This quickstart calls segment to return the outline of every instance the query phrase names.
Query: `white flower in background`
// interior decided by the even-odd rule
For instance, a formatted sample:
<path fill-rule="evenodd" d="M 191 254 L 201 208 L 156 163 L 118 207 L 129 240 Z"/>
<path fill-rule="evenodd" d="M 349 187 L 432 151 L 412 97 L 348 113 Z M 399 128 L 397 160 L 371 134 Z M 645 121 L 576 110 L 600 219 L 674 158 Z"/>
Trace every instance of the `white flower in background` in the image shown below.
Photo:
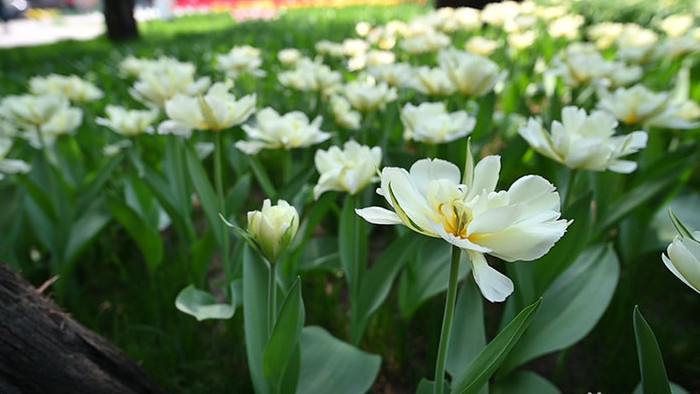
<path fill-rule="evenodd" d="M 503 30 L 508 33 L 525 31 L 534 28 L 538 21 L 535 15 L 531 15 L 520 14 L 511 20 L 506 22 L 503 26 Z"/>
<path fill-rule="evenodd" d="M 406 104 L 401 111 L 400 115 L 404 128 L 404 138 L 407 140 L 413 140 L 429 144 L 439 144 L 449 142 L 466 136 L 471 133 L 476 124 L 476 120 L 468 115 L 466 111 L 459 111 L 448 114 L 445 104 L 442 102 L 431 103 L 425 102 L 417 106 L 410 103 Z"/>
<path fill-rule="evenodd" d="M 557 38 L 563 38 L 573 40 L 577 38 L 579 33 L 579 28 L 585 23 L 585 19 L 582 15 L 574 14 L 569 14 L 556 19 L 551 22 L 548 27 L 548 32 L 550 36 Z"/>
<path fill-rule="evenodd" d="M 396 63 L 392 64 L 373 66 L 368 67 L 368 73 L 378 81 L 385 82 L 390 86 L 397 87 L 403 87 L 408 86 L 411 84 L 413 77 L 413 69 L 411 65 L 407 63 Z"/>
<path fill-rule="evenodd" d="M 590 26 L 587 30 L 587 35 L 590 40 L 595 41 L 597 49 L 603 50 L 612 46 L 612 45 L 622 33 L 624 28 L 624 24 L 613 22 L 603 22 Z"/>
<path fill-rule="evenodd" d="M 536 151 L 556 161 L 574 169 L 585 169 L 597 171 L 609 170 L 620 173 L 632 173 L 637 167 L 637 162 L 626 160 L 620 160 L 621 157 L 634 153 L 646 147 L 647 139 L 647 133 L 643 131 L 635 131 L 626 135 L 614 136 L 615 130 L 618 124 L 614 117 L 602 111 L 593 111 L 589 116 L 584 109 L 570 106 L 563 109 L 561 122 L 553 120 L 550 133 L 545 130 L 540 120 L 530 118 L 526 126 L 520 128 L 518 132 L 530 145 Z"/>
<path fill-rule="evenodd" d="M 71 75 L 67 76 L 55 74 L 51 74 L 47 76 L 38 76 L 32 77 L 29 81 L 30 91 L 35 95 L 61 95 L 66 97 L 73 102 L 89 102 L 102 98 L 104 94 L 97 86 L 75 75 Z"/>
<path fill-rule="evenodd" d="M 8 159 L 7 156 L 11 149 L 13 144 L 12 139 L 3 137 L 0 137 L 0 180 L 4 179 L 4 174 L 28 173 L 31 168 L 28 163 L 21 160 L 13 159 Z"/>
<path fill-rule="evenodd" d="M 697 54 L 700 50 L 700 42 L 692 37 L 688 36 L 681 36 L 677 37 L 669 37 L 664 40 L 655 48 L 654 57 L 657 58 L 664 58 L 668 57 L 673 58 L 677 58 L 689 55 Z"/>
<path fill-rule="evenodd" d="M 200 94 L 204 91 L 211 85 L 211 81 L 209 77 L 204 77 L 197 80 L 194 79 L 194 68 L 190 63 L 168 62 L 164 62 L 162 68 L 148 68 L 141 73 L 138 80 L 134 84 L 129 92 L 133 98 L 151 108 L 164 108 L 165 102 L 180 94 L 195 95 Z"/>
<path fill-rule="evenodd" d="M 162 56 L 156 59 L 138 58 L 133 56 L 129 56 L 121 61 L 118 67 L 120 75 L 125 76 L 132 76 L 138 78 L 143 72 L 151 70 L 159 70 L 172 68 L 176 68 L 185 70 L 194 76 L 196 69 L 192 63 L 186 62 L 181 62 L 173 57 Z"/>
<path fill-rule="evenodd" d="M 667 36 L 672 37 L 678 37 L 684 35 L 692 27 L 694 23 L 694 19 L 692 15 L 688 14 L 674 14 L 665 18 L 659 23 L 659 27 L 665 32 Z"/>
<path fill-rule="evenodd" d="M 355 39 L 349 38 L 344 40 L 341 44 L 343 48 L 343 53 L 345 56 L 352 57 L 356 56 L 363 55 L 370 49 L 370 44 L 366 41 L 362 39 Z"/>
<path fill-rule="evenodd" d="M 343 57 L 345 53 L 345 49 L 342 44 L 334 42 L 327 40 L 319 40 L 315 45 L 315 49 L 317 53 L 323 55 L 327 55 L 331 57 Z"/>
<path fill-rule="evenodd" d="M 436 52 L 450 45 L 451 41 L 450 37 L 443 33 L 432 30 L 428 30 L 427 32 L 403 38 L 399 44 L 400 48 L 409 53 L 415 55 L 423 53 L 431 53 Z"/>
<path fill-rule="evenodd" d="M 573 43 L 557 54 L 552 61 L 549 73 L 561 77 L 566 85 L 576 87 L 597 83 L 609 87 L 615 87 L 627 85 L 637 81 L 642 77 L 643 72 L 640 66 L 629 66 L 622 62 L 607 61 L 592 44 Z"/>
<path fill-rule="evenodd" d="M 0 116 L 20 128 L 32 128 L 41 126 L 47 123 L 58 112 L 69 105 L 68 99 L 62 96 L 49 95 L 43 96 L 23 95 L 17 96 L 7 96 L 0 101 Z"/>
<path fill-rule="evenodd" d="M 286 48 L 281 50 L 277 54 L 277 58 L 283 65 L 288 66 L 293 66 L 296 62 L 302 58 L 302 54 L 300 50 L 295 48 Z"/>
<path fill-rule="evenodd" d="M 297 61 L 293 70 L 278 73 L 278 80 L 282 85 L 296 90 L 307 91 L 316 91 L 326 95 L 330 95 L 341 88 L 343 78 L 341 73 L 333 70 L 327 65 L 313 61 L 307 58 L 303 58 Z"/>
<path fill-rule="evenodd" d="M 537 32 L 533 30 L 528 31 L 515 33 L 510 33 L 507 37 L 508 46 L 518 51 L 521 51 L 528 48 L 532 46 L 537 38 Z"/>
<path fill-rule="evenodd" d="M 673 223 L 679 235 L 675 236 L 672 242 L 667 249 L 667 255 L 662 254 L 662 260 L 668 269 L 679 279 L 688 286 L 700 294 L 700 231 L 690 231 L 678 220 L 671 210 L 670 215 Z"/>
<path fill-rule="evenodd" d="M 493 26 L 500 27 L 504 26 L 509 21 L 511 21 L 517 17 L 520 13 L 520 4 L 514 1 L 503 1 L 496 3 L 488 3 L 483 9 L 480 14 L 481 18 L 483 22 Z"/>
<path fill-rule="evenodd" d="M 218 69 L 226 73 L 227 76 L 234 79 L 242 74 L 246 73 L 254 76 L 261 77 L 266 75 L 265 71 L 260 69 L 262 62 L 260 49 L 247 45 L 235 46 L 226 54 L 218 54 L 216 57 L 218 64 Z"/>
<path fill-rule="evenodd" d="M 688 100 L 674 99 L 669 92 L 654 92 L 641 85 L 635 85 L 630 88 L 619 88 L 611 93 L 602 89 L 598 93 L 599 97 L 598 108 L 610 113 L 623 123 L 631 125 L 635 124 L 678 129 L 690 129 L 698 126 L 698 116 L 692 112 L 693 104 L 687 104 Z"/>
<path fill-rule="evenodd" d="M 487 58 L 458 50 L 454 47 L 440 52 L 438 56 L 438 62 L 441 68 L 445 70 L 448 76 L 460 93 L 470 97 L 477 97 L 482 96 L 492 91 L 499 77 L 499 68 L 497 64 Z"/>
<path fill-rule="evenodd" d="M 484 37 L 478 36 L 472 36 L 467 42 L 465 46 L 467 52 L 481 56 L 488 57 L 490 55 L 503 45 L 498 41 L 488 39 Z"/>
<path fill-rule="evenodd" d="M 360 22 L 358 22 L 355 27 L 355 32 L 359 35 L 357 36 L 363 37 L 363 38 L 368 36 L 372 29 L 372 24 L 368 22 L 364 21 Z"/>
<path fill-rule="evenodd" d="M 354 108 L 364 113 L 376 111 L 381 109 L 383 110 L 388 103 L 396 100 L 398 96 L 395 88 L 389 87 L 387 83 L 382 83 L 374 84 L 369 81 L 356 80 L 346 84 L 343 88 L 344 95 Z"/>
<path fill-rule="evenodd" d="M 108 118 L 97 118 L 96 123 L 107 127 L 119 134 L 126 136 L 133 136 L 141 134 L 149 134 L 153 133 L 153 129 L 152 125 L 158 117 L 160 111 L 154 110 L 131 110 L 118 106 L 108 105 L 105 111 Z"/>
<path fill-rule="evenodd" d="M 378 180 L 376 176 L 381 160 L 381 148 L 361 145 L 353 140 L 345 142 L 342 150 L 335 145 L 327 150 L 317 150 L 314 159 L 316 168 L 320 175 L 317 185 L 313 189 L 315 200 L 326 191 L 338 191 L 347 192 L 354 195 L 365 188 L 369 184 Z"/>
<path fill-rule="evenodd" d="M 569 11 L 568 7 L 562 6 L 547 6 L 535 5 L 534 15 L 545 22 L 565 16 Z"/>
<path fill-rule="evenodd" d="M 370 207 L 355 211 L 362 217 L 372 224 L 402 224 L 417 232 L 430 237 L 441 238 L 465 251 L 469 256 L 474 278 L 485 298 L 493 302 L 502 302 L 513 292 L 514 286 L 510 279 L 487 264 L 486 253 L 509 262 L 519 260 L 530 261 L 542 257 L 565 232 L 568 225 L 566 220 L 560 219 L 560 198 L 553 185 L 542 177 L 531 175 L 516 180 L 508 190 L 496 191 L 500 168 L 500 156 L 487 156 L 474 166 L 471 152 L 468 152 L 468 161 L 463 179 L 458 167 L 450 162 L 438 159 L 425 159 L 415 162 L 409 170 L 393 167 L 385 167 L 381 174 L 381 185 L 377 192 L 385 198 L 394 211 L 379 207 Z"/>
<path fill-rule="evenodd" d="M 480 15 L 480 11 L 478 9 L 467 7 L 460 7 L 455 10 L 453 17 L 456 21 L 461 29 L 467 31 L 474 31 L 479 30 L 482 26 Z"/>
<path fill-rule="evenodd" d="M 194 97 L 180 94 L 166 102 L 165 109 L 169 118 L 194 129 L 207 130 L 218 132 L 243 123 L 255 111 L 256 99 L 255 94 L 245 96 L 239 99 L 229 92 L 228 86 L 223 83 L 216 83 L 202 96 Z"/>
<path fill-rule="evenodd" d="M 409 81 L 409 86 L 423 94 L 437 96 L 448 96 L 454 94 L 456 90 L 454 84 L 450 79 L 446 71 L 441 68 L 433 68 L 426 66 L 422 66 L 414 69 L 414 78 Z"/>
<path fill-rule="evenodd" d="M 379 26 L 372 29 L 366 37 L 367 41 L 371 44 L 376 46 L 383 50 L 392 50 L 395 46 L 397 38 L 397 34 L 396 31 L 390 29 L 391 23 L 384 26 Z"/>
<path fill-rule="evenodd" d="M 347 129 L 356 130 L 360 128 L 361 114 L 357 111 L 352 110 L 350 103 L 343 96 L 333 95 L 330 100 L 330 109 L 335 122 L 342 127 Z"/>
<path fill-rule="evenodd" d="M 61 135 L 73 133 L 82 123 L 83 115 L 83 111 L 79 108 L 69 106 L 66 102 L 49 120 L 49 121 L 43 124 L 40 129 L 47 144 L 51 144 L 55 138 Z M 35 133 L 28 133 L 27 135 L 33 140 Z"/>
<path fill-rule="evenodd" d="M 658 34 L 651 30 L 642 27 L 636 24 L 626 24 L 622 32 L 615 42 L 618 47 L 617 57 L 623 60 L 639 64 L 647 63 L 655 58 L 655 50 L 658 39 Z"/>
<path fill-rule="evenodd" d="M 291 243 L 298 230 L 299 224 L 299 218 L 298 211 L 285 200 L 278 200 L 277 205 L 272 205 L 270 199 L 265 199 L 261 210 L 251 211 L 247 213 L 248 226 L 247 231 L 257 243 L 266 259 L 272 264 L 276 263 L 279 256 L 285 252 Z"/>
<path fill-rule="evenodd" d="M 235 146 L 240 150 L 248 154 L 256 154 L 264 149 L 287 149 L 306 147 L 322 142 L 330 138 L 330 134 L 320 130 L 322 117 L 317 117 L 311 123 L 305 113 L 295 111 L 280 115 L 273 108 L 267 107 L 256 113 L 256 122 L 255 126 L 243 125 L 243 129 L 250 140 L 236 142 Z"/>

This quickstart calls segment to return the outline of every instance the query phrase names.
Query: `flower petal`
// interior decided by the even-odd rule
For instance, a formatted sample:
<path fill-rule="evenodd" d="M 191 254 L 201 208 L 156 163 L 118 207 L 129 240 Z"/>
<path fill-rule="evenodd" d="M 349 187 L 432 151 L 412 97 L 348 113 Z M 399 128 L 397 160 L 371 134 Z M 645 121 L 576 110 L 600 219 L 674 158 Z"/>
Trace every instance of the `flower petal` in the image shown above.
<path fill-rule="evenodd" d="M 468 252 L 472 269 L 472 274 L 484 297 L 491 302 L 503 302 L 514 290 L 514 284 L 509 278 L 493 268 L 489 266 L 483 254 L 476 252 Z"/>
<path fill-rule="evenodd" d="M 404 224 L 396 213 L 381 207 L 372 206 L 367 208 L 357 209 L 354 211 L 361 217 L 367 221 L 374 224 L 387 225 Z"/>

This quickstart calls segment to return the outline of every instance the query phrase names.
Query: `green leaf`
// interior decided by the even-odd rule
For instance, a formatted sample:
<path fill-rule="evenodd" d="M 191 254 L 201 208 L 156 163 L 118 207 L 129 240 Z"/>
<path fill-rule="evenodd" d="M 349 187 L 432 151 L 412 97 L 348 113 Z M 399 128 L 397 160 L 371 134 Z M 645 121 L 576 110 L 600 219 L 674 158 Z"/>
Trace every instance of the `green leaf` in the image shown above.
<path fill-rule="evenodd" d="M 492 387 L 492 394 L 519 394 L 526 393 L 549 394 L 560 394 L 561 392 L 554 384 L 536 373 L 529 371 L 518 371 L 508 375 L 505 379 L 495 381 Z"/>
<path fill-rule="evenodd" d="M 655 336 L 651 328 L 646 321 L 639 310 L 638 306 L 635 306 L 633 316 L 633 323 L 643 391 L 644 394 L 670 394 L 671 391 L 661 352 Z"/>
<path fill-rule="evenodd" d="M 219 214 L 219 219 L 227 226 L 233 229 L 248 245 L 250 247 L 254 250 L 259 254 L 262 255 L 262 252 L 256 240 L 244 229 L 235 224 L 228 221 L 223 215 Z"/>
<path fill-rule="evenodd" d="M 115 198 L 110 198 L 107 204 L 109 212 L 114 219 L 121 224 L 130 236 L 136 243 L 144 259 L 149 272 L 153 273 L 163 261 L 164 243 L 157 228 L 153 228 L 147 223 L 130 207 L 120 200 Z"/>
<path fill-rule="evenodd" d="M 416 394 L 433 394 L 435 391 L 435 382 L 422 378 L 416 390 Z M 445 394 L 450 394 L 451 392 L 448 382 L 445 382 L 444 390 Z"/>
<path fill-rule="evenodd" d="M 528 331 L 513 350 L 503 366 L 503 373 L 510 371 L 532 359 L 570 346 L 577 342 L 590 332 L 606 310 L 613 296 L 620 274 L 618 259 L 611 246 L 597 245 L 585 250 L 569 269 L 553 282 L 543 295 L 541 306 Z"/>
<path fill-rule="evenodd" d="M 315 326 L 310 326 L 303 329 L 300 340 L 301 348 L 301 367 L 298 390 L 299 394 L 310 393 L 358 394 L 367 392 L 371 387 L 378 374 L 382 358 L 376 355 L 371 355 L 335 338 L 322 328 Z"/>
<path fill-rule="evenodd" d="M 217 248 L 217 244 L 212 231 L 209 228 L 202 236 L 202 237 L 193 243 L 190 249 L 190 265 L 194 274 L 194 278 L 197 283 L 203 284 L 205 281 L 206 273 L 209 267 L 211 261 Z"/>
<path fill-rule="evenodd" d="M 419 235 L 413 232 L 407 232 L 390 244 L 377 259 L 369 270 L 364 274 L 357 300 L 357 306 L 352 317 L 351 330 L 351 342 L 357 344 L 359 342 L 372 314 L 380 307 L 388 295 L 395 278 L 407 262 L 410 257 L 414 256 Z"/>
<path fill-rule="evenodd" d="M 217 197 L 213 187 L 202 165 L 195 152 L 191 149 L 185 149 L 185 159 L 191 180 L 199 196 L 203 209 L 213 231 L 216 239 L 220 247 L 224 247 L 226 234 L 220 220 L 220 209 Z"/>
<path fill-rule="evenodd" d="M 81 188 L 80 197 L 79 201 L 77 205 L 82 208 L 86 208 L 93 200 L 97 198 L 99 194 L 103 192 L 105 186 L 113 177 L 113 173 L 123 160 L 127 152 L 120 152 L 96 172 L 91 176 L 84 180 L 84 184 Z"/>
<path fill-rule="evenodd" d="M 479 391 L 498 368 L 508 354 L 531 324 L 535 313 L 540 306 L 541 300 L 539 300 L 524 309 L 479 353 L 466 370 L 453 384 L 453 393 L 468 394 L 473 394 Z"/>
<path fill-rule="evenodd" d="M 245 203 L 251 193 L 250 192 L 252 182 L 250 174 L 245 174 L 237 181 L 229 193 L 226 204 L 229 212 L 237 216 L 242 210 Z"/>
<path fill-rule="evenodd" d="M 305 319 L 305 312 L 301 292 L 300 278 L 297 278 L 285 298 L 280 310 L 271 335 L 263 353 L 263 371 L 264 375 L 274 387 L 280 387 L 280 384 L 288 365 L 294 354 L 294 350 L 299 340 Z"/>
<path fill-rule="evenodd" d="M 415 258 L 410 260 L 400 280 L 398 292 L 400 312 L 403 318 L 408 321 L 422 303 L 434 296 L 441 293 L 447 289 L 450 265 L 451 251 L 450 245 L 441 239 L 422 237 L 417 243 L 420 251 Z M 460 281 L 469 271 L 470 264 L 462 264 L 460 268 Z"/>
<path fill-rule="evenodd" d="M 266 171 L 262 165 L 258 157 L 254 155 L 248 155 L 249 164 L 252 171 L 260 186 L 267 197 L 274 200 L 277 196 L 277 192 L 272 182 L 269 178 Z"/>
<path fill-rule="evenodd" d="M 679 385 L 673 382 L 669 382 L 670 386 L 671 393 L 674 394 L 689 394 L 691 393 Z M 640 382 L 635 389 L 632 394 L 644 394 L 642 383 Z"/>
<path fill-rule="evenodd" d="M 297 268 L 304 271 L 309 270 L 322 269 L 334 274 L 341 274 L 341 269 L 338 250 L 338 240 L 334 237 L 316 237 L 309 240 L 304 246 L 300 264 Z"/>
<path fill-rule="evenodd" d="M 693 235 L 683 224 L 677 217 L 671 209 L 670 210 L 670 207 L 668 212 L 672 222 L 677 232 L 683 237 L 694 239 Z"/>
<path fill-rule="evenodd" d="M 483 297 L 473 278 L 470 274 L 466 279 L 459 293 L 455 308 L 454 317 L 447 354 L 446 369 L 453 379 L 457 380 L 466 370 L 469 365 L 486 345 L 486 340 L 483 311 Z"/>
<path fill-rule="evenodd" d="M 360 285 L 362 281 L 366 263 L 367 235 L 365 221 L 355 213 L 355 196 L 348 195 L 346 199 L 341 213 L 340 220 L 338 238 L 338 247 L 342 266 L 345 272 L 346 279 L 350 293 L 351 303 L 356 304 Z"/>
<path fill-rule="evenodd" d="M 64 255 L 64 261 L 70 264 L 76 259 L 78 255 L 98 234 L 109 222 L 110 218 L 103 206 L 102 201 L 97 200 L 84 210 L 76 220 L 72 224 L 70 228 Z"/>
<path fill-rule="evenodd" d="M 268 271 L 267 264 L 260 258 L 258 253 L 244 245 L 243 261 L 243 306 L 246 354 L 252 381 L 257 394 L 267 394 L 272 392 L 263 372 L 263 355 L 268 338 L 267 313 L 267 305 L 268 293 L 267 289 Z"/>
<path fill-rule="evenodd" d="M 234 293 L 231 291 L 231 304 L 219 304 L 211 293 L 197 289 L 193 285 L 189 285 L 180 291 L 176 298 L 175 303 L 176 308 L 182 312 L 194 317 L 199 321 L 210 319 L 229 319 L 235 314 L 235 304 Z"/>

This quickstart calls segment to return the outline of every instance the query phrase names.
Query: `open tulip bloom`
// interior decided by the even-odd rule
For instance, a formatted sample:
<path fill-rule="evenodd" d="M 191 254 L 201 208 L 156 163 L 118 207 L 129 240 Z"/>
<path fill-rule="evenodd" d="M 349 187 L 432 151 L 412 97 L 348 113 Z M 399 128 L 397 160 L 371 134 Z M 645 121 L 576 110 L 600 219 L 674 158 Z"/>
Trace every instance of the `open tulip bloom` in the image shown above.
<path fill-rule="evenodd" d="M 667 255 L 662 254 L 662 259 L 667 268 L 679 279 L 700 294 L 700 231 L 693 231 L 692 233 L 670 212 L 671 218 L 679 234 L 673 240 L 667 249 Z"/>
<path fill-rule="evenodd" d="M 469 151 L 465 175 L 460 180 L 460 169 L 453 163 L 438 159 L 423 159 L 414 163 L 409 170 L 393 167 L 385 167 L 381 174 L 381 185 L 377 192 L 387 200 L 393 211 L 380 207 L 371 207 L 355 210 L 362 217 L 372 224 L 402 224 L 421 234 L 442 239 L 466 252 L 470 259 L 473 276 L 484 297 L 492 302 L 502 302 L 514 291 L 513 281 L 487 264 L 486 253 L 509 262 L 520 260 L 530 261 L 542 257 L 565 232 L 568 225 L 566 220 L 560 218 L 560 204 L 559 195 L 552 184 L 540 176 L 530 175 L 522 177 L 514 182 L 508 190 L 495 191 L 500 169 L 500 156 L 486 156 L 475 165 Z"/>

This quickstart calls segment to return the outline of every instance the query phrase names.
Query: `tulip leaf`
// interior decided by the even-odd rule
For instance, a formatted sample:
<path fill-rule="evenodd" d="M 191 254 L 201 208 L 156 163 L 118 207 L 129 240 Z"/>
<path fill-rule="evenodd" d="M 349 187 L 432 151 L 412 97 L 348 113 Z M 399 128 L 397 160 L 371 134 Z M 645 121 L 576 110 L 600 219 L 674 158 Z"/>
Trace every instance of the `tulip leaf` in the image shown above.
<path fill-rule="evenodd" d="M 691 393 L 679 385 L 673 382 L 669 382 L 670 388 L 672 394 L 689 394 Z M 640 382 L 636 387 L 632 394 L 644 394 L 642 383 Z"/>
<path fill-rule="evenodd" d="M 345 272 L 347 284 L 350 292 L 351 302 L 356 309 L 358 299 L 358 295 L 363 274 L 365 270 L 367 251 L 367 227 L 364 220 L 355 212 L 356 200 L 355 196 L 348 195 L 341 212 L 338 239 L 338 247 L 342 266 Z"/>
<path fill-rule="evenodd" d="M 371 268 L 364 273 L 357 300 L 357 306 L 354 313 L 351 317 L 351 342 L 356 344 L 360 342 L 364 330 L 371 316 L 381 305 L 388 295 L 395 278 L 410 257 L 414 256 L 419 235 L 413 232 L 407 232 L 390 244 L 382 253 L 373 264 Z"/>
<path fill-rule="evenodd" d="M 293 358 L 295 349 L 297 347 L 305 319 L 305 312 L 301 292 L 300 278 L 297 278 L 287 294 L 279 311 L 279 314 L 263 353 L 262 362 L 263 372 L 266 379 L 275 387 L 280 387 L 286 370 Z"/>
<path fill-rule="evenodd" d="M 205 214 L 210 224 L 215 237 L 219 246 L 224 247 L 226 234 L 219 218 L 220 208 L 216 194 L 206 172 L 196 154 L 192 149 L 185 149 L 185 156 L 187 168 L 189 172 L 190 178 L 198 194 Z"/>
<path fill-rule="evenodd" d="M 301 368 L 298 389 L 298 393 L 316 393 L 357 394 L 367 392 L 371 387 L 379 372 L 381 361 L 380 356 L 368 354 L 350 345 L 335 338 L 324 329 L 317 326 L 310 326 L 303 329 L 300 340 L 301 348 Z"/>
<path fill-rule="evenodd" d="M 638 306 L 635 306 L 633 316 L 633 323 L 638 357 L 640 370 L 642 390 L 644 394 L 670 394 L 671 391 L 663 360 L 661 352 L 655 336 L 651 328 L 646 321 L 639 310 Z"/>
<path fill-rule="evenodd" d="M 115 198 L 110 198 L 107 203 L 108 209 L 112 217 L 121 224 L 139 248 L 149 272 L 152 273 L 157 269 L 163 260 L 164 252 L 164 244 L 159 232 L 154 228 L 143 220 L 134 209 L 120 200 Z"/>
<path fill-rule="evenodd" d="M 338 249 L 338 240 L 334 237 L 316 237 L 309 240 L 304 247 L 300 264 L 297 268 L 304 271 L 308 270 L 321 269 L 327 270 L 333 273 L 340 273 L 341 269 L 340 265 Z"/>
<path fill-rule="evenodd" d="M 680 236 L 688 238 L 695 239 L 693 235 L 684 225 L 677 217 L 671 209 L 670 210 L 670 207 L 668 212 L 674 227 Z"/>
<path fill-rule="evenodd" d="M 227 226 L 233 229 L 253 250 L 262 255 L 262 252 L 257 242 L 249 232 L 235 224 L 228 221 L 223 215 L 219 214 L 219 219 Z"/>
<path fill-rule="evenodd" d="M 462 394 L 473 394 L 478 392 L 487 382 L 508 355 L 531 324 L 540 305 L 541 299 L 531 305 L 525 308 L 486 346 L 479 353 L 469 365 L 464 373 L 452 383 L 452 392 Z"/>
<path fill-rule="evenodd" d="M 483 297 L 473 277 L 468 276 L 461 289 L 457 299 L 446 361 L 446 369 L 453 379 L 457 380 L 466 370 L 468 366 L 486 345 L 486 339 L 483 312 Z"/>
<path fill-rule="evenodd" d="M 121 152 L 113 158 L 106 164 L 99 169 L 95 174 L 85 179 L 85 183 L 81 188 L 78 205 L 80 207 L 85 207 L 88 205 L 103 191 L 105 184 L 113 178 L 112 174 L 123 160 L 125 156 L 126 152 Z"/>
<path fill-rule="evenodd" d="M 435 391 L 435 382 L 422 378 L 416 390 L 416 394 L 433 394 Z M 445 394 L 450 394 L 452 391 L 450 387 L 448 382 L 445 382 L 444 391 Z"/>
<path fill-rule="evenodd" d="M 193 285 L 189 285 L 180 291 L 176 298 L 175 303 L 176 308 L 182 312 L 194 317 L 199 321 L 210 319 L 229 319 L 235 314 L 235 294 L 231 288 L 231 304 L 219 304 L 211 293 L 198 289 Z"/>
<path fill-rule="evenodd" d="M 153 194 L 172 221 L 173 225 L 181 236 L 186 239 L 193 239 L 195 232 L 190 218 L 189 203 L 182 205 L 180 200 L 177 196 L 177 193 L 172 188 L 172 183 L 162 177 L 153 170 L 147 167 L 144 168 L 143 178 L 151 193 Z"/>
<path fill-rule="evenodd" d="M 419 251 L 407 264 L 400 281 L 398 290 L 399 304 L 401 316 L 408 321 L 423 302 L 447 289 L 450 265 L 451 251 L 451 245 L 442 240 L 424 237 L 417 241 Z M 469 264 L 462 264 L 460 268 L 460 279 L 465 277 L 469 270 Z"/>
<path fill-rule="evenodd" d="M 110 217 L 105 208 L 102 200 L 95 200 L 77 217 L 70 227 L 67 240 L 67 243 L 65 247 L 64 260 L 68 265 L 72 265 L 78 255 L 98 234 L 110 222 Z"/>
<path fill-rule="evenodd" d="M 528 361 L 545 354 L 566 348 L 577 342 L 590 332 L 606 310 L 613 296 L 620 274 L 618 258 L 611 246 L 597 245 L 586 249 L 572 265 L 550 285 L 543 295 L 540 309 L 529 330 L 514 349 L 502 367 L 505 374 Z"/>
<path fill-rule="evenodd" d="M 243 259 L 243 305 L 245 342 L 248 366 L 255 392 L 259 394 L 268 394 L 272 392 L 263 372 L 263 356 L 268 337 L 267 338 L 268 326 L 267 307 L 268 293 L 267 289 L 268 271 L 267 265 L 258 254 L 249 247 L 244 246 Z"/>
<path fill-rule="evenodd" d="M 549 394 L 560 394 L 561 392 L 554 384 L 536 373 L 529 371 L 517 371 L 517 372 L 510 374 L 504 379 L 495 381 L 492 387 L 491 394 L 517 394 L 526 393 Z"/>
<path fill-rule="evenodd" d="M 273 199 L 277 199 L 277 192 L 265 169 L 262 165 L 258 157 L 253 155 L 248 155 L 248 159 L 250 167 L 261 188 L 268 198 Z"/>

